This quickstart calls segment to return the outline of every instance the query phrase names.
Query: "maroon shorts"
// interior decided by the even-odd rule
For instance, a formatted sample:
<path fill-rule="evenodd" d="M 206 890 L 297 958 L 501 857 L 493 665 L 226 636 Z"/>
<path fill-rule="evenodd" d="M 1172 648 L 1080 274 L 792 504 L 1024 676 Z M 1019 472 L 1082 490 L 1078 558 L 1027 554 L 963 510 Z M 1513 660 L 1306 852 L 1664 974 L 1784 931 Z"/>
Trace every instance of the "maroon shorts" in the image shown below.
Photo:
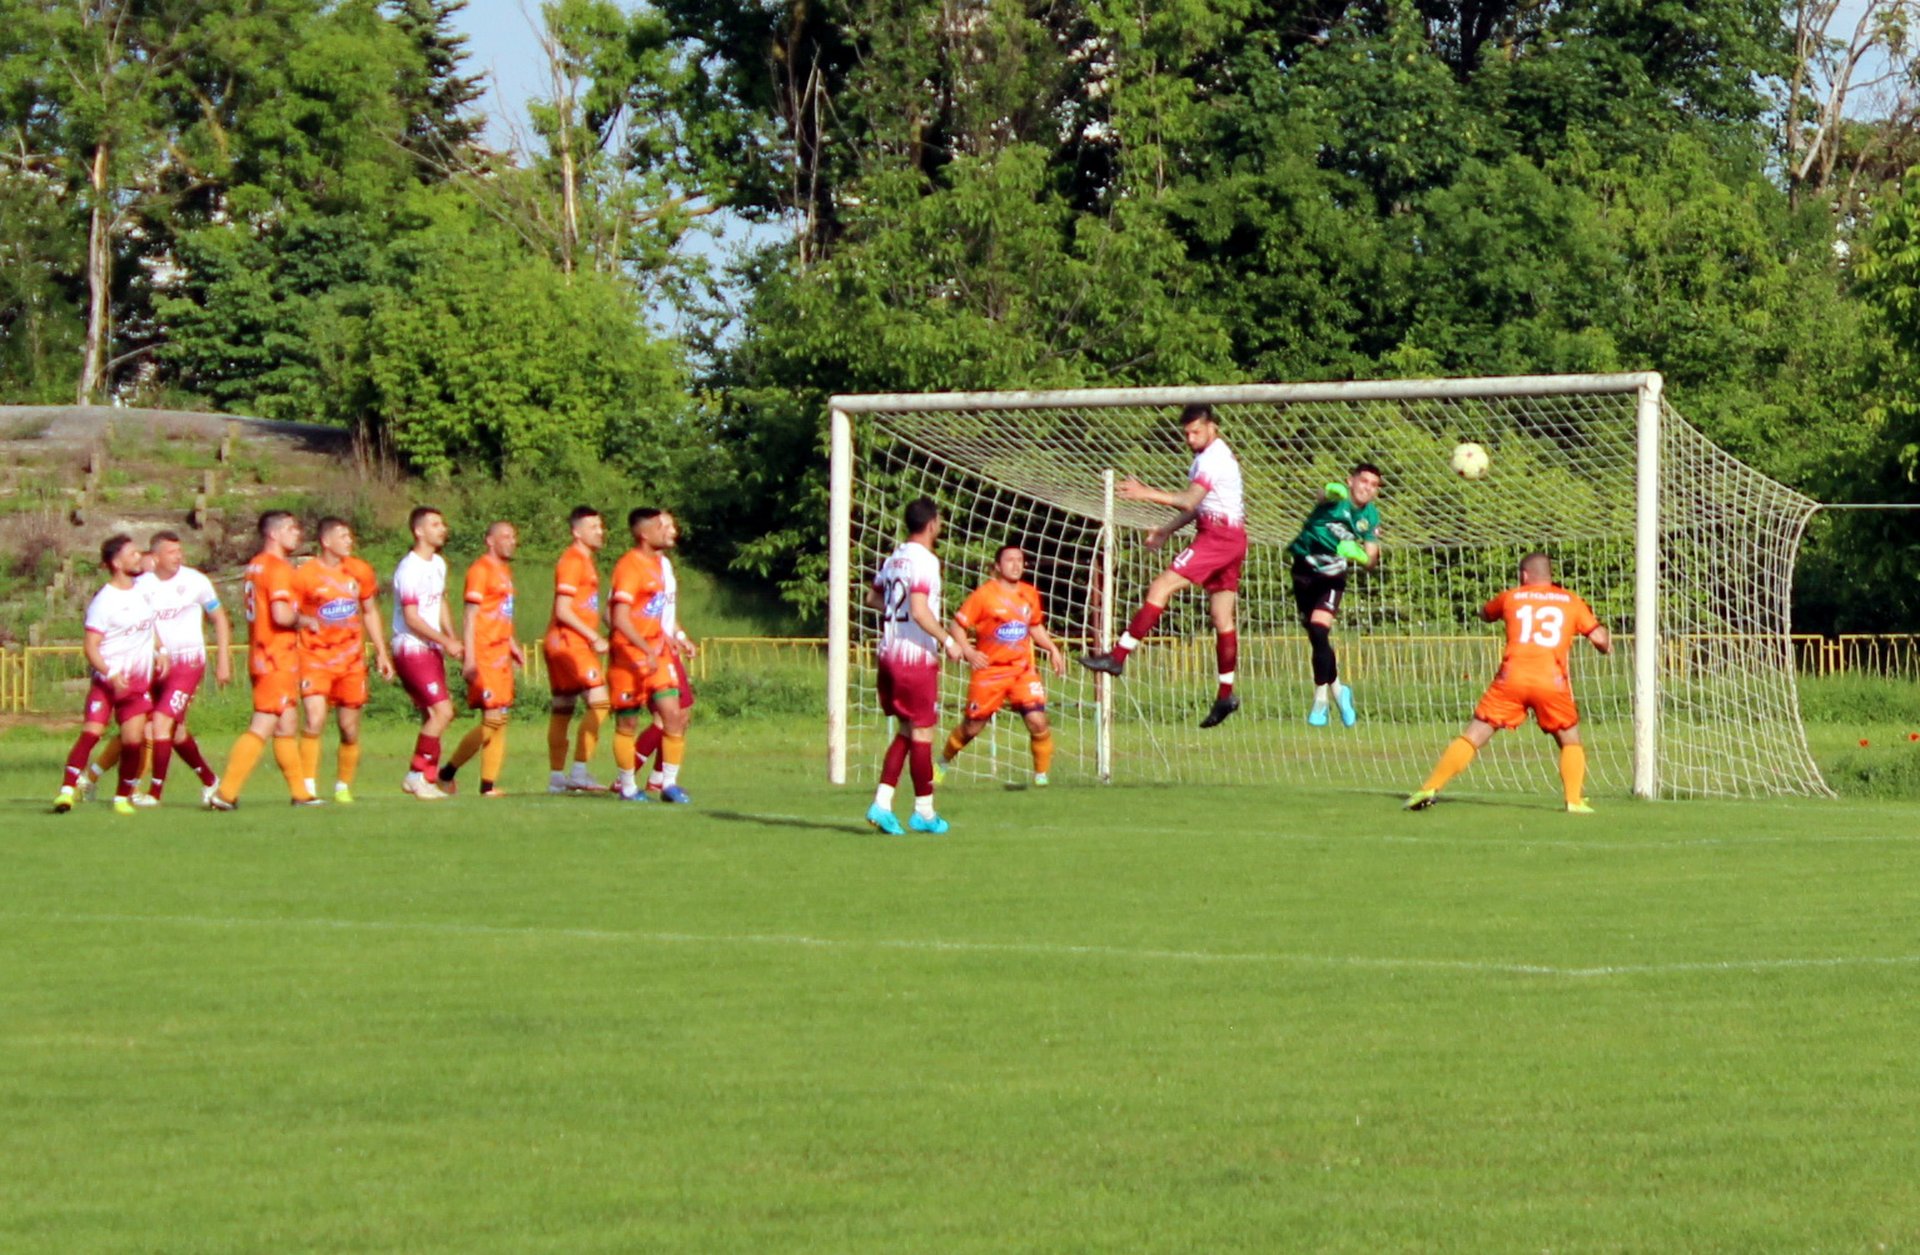
<path fill-rule="evenodd" d="M 152 687 L 152 710 L 170 718 L 177 724 L 184 722 L 193 699 L 203 681 L 206 671 L 206 659 L 202 658 L 188 660 L 174 659 L 164 674 L 156 678 Z"/>
<path fill-rule="evenodd" d="M 907 727 L 920 728 L 936 726 L 938 722 L 939 667 L 937 663 L 896 663 L 883 658 L 879 660 L 877 689 L 882 713 L 900 719 Z"/>
<path fill-rule="evenodd" d="M 1190 546 L 1173 559 L 1170 569 L 1209 592 L 1237 591 L 1249 542 L 1244 528 L 1216 526 L 1201 527 Z"/>
<path fill-rule="evenodd" d="M 395 649 L 393 653 L 394 666 L 403 688 L 416 707 L 423 710 L 451 698 L 447 683 L 443 653 L 436 649 Z"/>
<path fill-rule="evenodd" d="M 83 718 L 84 723 L 104 725 L 115 722 L 123 724 L 129 719 L 147 716 L 153 709 L 153 686 L 151 680 L 131 685 L 124 694 L 117 696 L 105 679 L 96 673 L 93 677 L 86 699 Z"/>

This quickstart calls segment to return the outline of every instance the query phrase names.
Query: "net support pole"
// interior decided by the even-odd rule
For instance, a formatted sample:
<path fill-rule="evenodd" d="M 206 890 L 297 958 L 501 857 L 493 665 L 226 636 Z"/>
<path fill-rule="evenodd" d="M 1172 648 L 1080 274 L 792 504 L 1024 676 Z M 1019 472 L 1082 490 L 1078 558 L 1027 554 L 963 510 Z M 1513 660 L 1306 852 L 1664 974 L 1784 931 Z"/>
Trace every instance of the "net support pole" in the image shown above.
<path fill-rule="evenodd" d="M 1104 653 L 1112 648 L 1115 616 L 1115 474 L 1111 467 L 1102 471 L 1102 522 L 1099 562 L 1100 595 L 1099 599 L 1098 648 Z M 1113 676 L 1096 672 L 1095 683 L 1097 708 L 1096 729 L 1096 764 L 1098 780 L 1104 784 L 1112 782 L 1114 709 L 1113 704 Z"/>
<path fill-rule="evenodd" d="M 827 686 L 828 774 L 830 783 L 841 786 L 847 782 L 848 723 L 851 634 L 853 450 L 851 421 L 847 411 L 834 407 L 830 417 L 829 577 Z"/>
<path fill-rule="evenodd" d="M 1649 800 L 1658 797 L 1659 691 L 1660 636 L 1659 539 L 1663 379 L 1658 373 L 1649 373 L 1641 382 L 1637 396 L 1636 514 L 1635 549 L 1635 639 L 1633 693 L 1633 795 Z"/>

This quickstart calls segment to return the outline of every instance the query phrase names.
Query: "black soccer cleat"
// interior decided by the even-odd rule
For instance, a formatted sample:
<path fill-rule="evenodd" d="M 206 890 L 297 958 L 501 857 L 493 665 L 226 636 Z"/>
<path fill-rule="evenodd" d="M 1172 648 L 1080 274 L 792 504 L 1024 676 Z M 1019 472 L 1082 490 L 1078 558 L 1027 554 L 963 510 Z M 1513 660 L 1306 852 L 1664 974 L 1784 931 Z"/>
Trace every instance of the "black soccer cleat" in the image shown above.
<path fill-rule="evenodd" d="M 1079 656 L 1078 661 L 1083 667 L 1096 672 L 1118 677 L 1123 674 L 1124 661 L 1113 657 L 1111 653 L 1087 653 Z"/>
<path fill-rule="evenodd" d="M 1199 725 L 1203 728 L 1212 728 L 1222 723 L 1239 709 L 1240 701 L 1236 693 L 1223 699 L 1216 699 L 1209 712 Z"/>

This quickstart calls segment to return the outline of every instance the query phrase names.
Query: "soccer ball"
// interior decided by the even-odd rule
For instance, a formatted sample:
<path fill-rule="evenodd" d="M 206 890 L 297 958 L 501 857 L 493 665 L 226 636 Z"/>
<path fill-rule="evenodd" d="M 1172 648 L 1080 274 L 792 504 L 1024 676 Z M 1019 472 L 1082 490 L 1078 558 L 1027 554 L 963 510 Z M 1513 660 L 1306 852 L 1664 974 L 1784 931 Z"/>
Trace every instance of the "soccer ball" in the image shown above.
<path fill-rule="evenodd" d="M 1476 480 L 1483 478 L 1490 468 L 1490 458 L 1485 448 L 1478 443 L 1466 442 L 1456 446 L 1451 455 L 1450 464 L 1452 470 L 1463 479 Z"/>

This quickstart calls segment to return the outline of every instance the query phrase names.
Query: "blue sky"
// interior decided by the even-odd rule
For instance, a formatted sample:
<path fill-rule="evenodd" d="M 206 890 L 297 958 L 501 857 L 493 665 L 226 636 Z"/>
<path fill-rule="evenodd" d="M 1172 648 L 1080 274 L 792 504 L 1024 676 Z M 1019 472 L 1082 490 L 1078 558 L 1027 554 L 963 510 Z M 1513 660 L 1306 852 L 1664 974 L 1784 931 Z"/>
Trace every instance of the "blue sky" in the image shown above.
<path fill-rule="evenodd" d="M 545 65 L 535 31 L 536 0 L 469 0 L 468 7 L 454 18 L 455 25 L 468 36 L 471 72 L 485 75 L 490 93 L 481 103 L 489 118 L 488 139 L 495 147 L 507 147 L 511 136 L 510 122 L 524 126 L 525 100 L 544 91 Z"/>

